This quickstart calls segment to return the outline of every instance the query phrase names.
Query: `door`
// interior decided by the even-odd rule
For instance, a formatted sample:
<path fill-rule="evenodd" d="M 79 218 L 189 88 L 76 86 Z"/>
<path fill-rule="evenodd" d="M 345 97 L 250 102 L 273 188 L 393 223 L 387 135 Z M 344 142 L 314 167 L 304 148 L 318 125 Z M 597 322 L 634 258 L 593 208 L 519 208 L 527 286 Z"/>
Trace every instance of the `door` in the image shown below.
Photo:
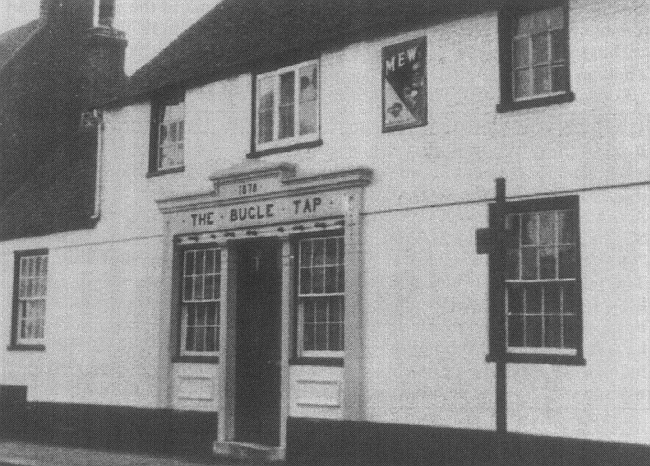
<path fill-rule="evenodd" d="M 279 445 L 280 424 L 281 372 L 281 269 L 280 264 L 281 246 L 278 241 L 266 239 L 242 242 L 238 249 L 237 283 L 236 354 L 235 370 L 236 374 L 235 407 L 235 440 L 256 443 L 275 446 Z"/>

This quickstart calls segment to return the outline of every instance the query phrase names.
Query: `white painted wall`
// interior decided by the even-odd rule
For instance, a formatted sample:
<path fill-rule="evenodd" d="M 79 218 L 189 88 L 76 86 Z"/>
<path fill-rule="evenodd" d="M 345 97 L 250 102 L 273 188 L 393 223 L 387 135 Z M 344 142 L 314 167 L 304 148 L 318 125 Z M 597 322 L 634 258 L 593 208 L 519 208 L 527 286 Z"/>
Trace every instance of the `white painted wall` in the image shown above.
<path fill-rule="evenodd" d="M 511 196 L 649 181 L 648 56 L 650 8 L 647 0 L 571 0 L 570 21 L 571 76 L 576 102 L 502 114 L 495 112 L 499 97 L 496 13 L 490 13 L 330 51 L 321 57 L 322 147 L 268 156 L 263 160 L 296 162 L 301 172 L 317 172 L 362 165 L 374 169 L 375 179 L 365 194 L 363 301 L 365 360 L 363 404 L 367 420 L 484 429 L 494 429 L 494 366 L 485 362 L 487 350 L 487 258 L 475 254 L 474 230 L 487 225 L 487 205 L 461 203 L 493 196 L 493 178 L 505 175 Z M 147 179 L 150 108 L 148 102 L 106 112 L 103 217 L 95 230 L 0 243 L 0 291 L 0 383 L 27 384 L 32 399 L 155 406 L 159 314 L 158 303 L 160 273 L 162 224 L 153 199 L 211 189 L 207 177 L 215 170 L 243 162 L 250 149 L 251 75 L 244 75 L 187 91 L 185 172 Z M 582 192 L 580 202 L 586 367 L 509 365 L 509 427 L 516 432 L 650 443 L 648 283 L 648 187 Z M 426 34 L 428 59 L 429 123 L 426 127 L 381 134 L 381 47 Z M 10 326 L 13 250 L 50 247 L 50 292 L 47 308 L 47 351 L 43 353 L 7 353 Z M 308 413 L 297 405 L 298 380 L 340 380 L 334 369 L 324 367 L 322 374 L 291 368 L 292 415 Z M 340 417 L 334 409 L 324 408 L 318 417 Z M 462 205 L 415 209 L 452 202 Z M 333 396 L 326 389 L 315 398 Z"/>

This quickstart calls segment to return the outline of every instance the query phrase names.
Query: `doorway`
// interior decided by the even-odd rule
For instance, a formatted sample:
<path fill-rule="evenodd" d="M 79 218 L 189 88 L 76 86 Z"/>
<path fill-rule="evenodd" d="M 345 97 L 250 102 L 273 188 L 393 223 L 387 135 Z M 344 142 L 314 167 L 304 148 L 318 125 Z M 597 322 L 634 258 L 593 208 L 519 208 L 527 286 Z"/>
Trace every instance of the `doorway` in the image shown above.
<path fill-rule="evenodd" d="M 281 391 L 281 245 L 279 241 L 271 239 L 245 240 L 237 246 L 237 271 L 235 385 L 235 440 L 273 446 L 280 445 Z"/>

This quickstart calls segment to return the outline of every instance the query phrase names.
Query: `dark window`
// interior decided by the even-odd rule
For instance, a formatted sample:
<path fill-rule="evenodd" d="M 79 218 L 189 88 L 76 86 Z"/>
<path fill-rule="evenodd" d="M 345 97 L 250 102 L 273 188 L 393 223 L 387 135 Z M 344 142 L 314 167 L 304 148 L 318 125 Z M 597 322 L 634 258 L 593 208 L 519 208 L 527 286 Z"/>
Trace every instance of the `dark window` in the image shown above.
<path fill-rule="evenodd" d="M 577 196 L 508 203 L 504 221 L 507 234 L 507 241 L 503 293 L 505 317 L 497 319 L 505 328 L 499 333 L 505 340 L 505 356 L 512 360 L 548 362 L 557 361 L 582 360 L 582 321 L 579 246 L 579 217 Z"/>
<path fill-rule="evenodd" d="M 178 171 L 184 167 L 185 104 L 183 92 L 178 92 L 153 99 L 152 104 L 149 174 L 157 174 Z"/>
<path fill-rule="evenodd" d="M 570 91 L 569 80 L 568 9 L 566 5 L 557 5 L 549 8 L 536 10 L 503 10 L 500 16 L 501 92 L 501 103 L 498 109 L 504 111 L 563 102 L 574 99 Z"/>
<path fill-rule="evenodd" d="M 14 295 L 11 349 L 42 349 L 45 336 L 45 321 L 47 290 L 48 250 L 18 251 L 15 255 L 14 282 Z"/>

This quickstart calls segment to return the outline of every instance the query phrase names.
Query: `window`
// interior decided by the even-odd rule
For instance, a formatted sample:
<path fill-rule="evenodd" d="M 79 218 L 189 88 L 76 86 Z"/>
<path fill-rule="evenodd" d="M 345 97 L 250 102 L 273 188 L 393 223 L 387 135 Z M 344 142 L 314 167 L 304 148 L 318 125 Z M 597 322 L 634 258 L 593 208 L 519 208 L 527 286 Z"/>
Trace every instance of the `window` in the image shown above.
<path fill-rule="evenodd" d="M 183 258 L 182 275 L 181 332 L 180 356 L 216 356 L 220 346 L 220 334 L 221 262 L 221 251 L 217 248 L 185 249 L 182 254 Z"/>
<path fill-rule="evenodd" d="M 311 61 L 297 65 L 287 67 L 268 73 L 258 75 L 256 82 L 256 120 L 255 146 L 256 150 L 262 150 L 283 147 L 290 145 L 316 141 L 319 136 L 319 69 L 317 61 Z"/>
<path fill-rule="evenodd" d="M 557 6 L 553 8 L 535 11 L 517 12 L 508 11 L 503 13 L 501 19 L 502 109 L 514 109 L 567 101 L 573 98 L 569 88 L 568 25 L 567 17 L 568 9 L 564 6 Z"/>
<path fill-rule="evenodd" d="M 511 354 L 530 354 L 574 357 L 581 356 L 581 313 L 578 212 L 577 198 L 571 197 L 509 204 L 509 211 L 505 219 L 505 223 L 508 237 L 505 284 L 505 327 L 506 351 Z"/>
<path fill-rule="evenodd" d="M 303 238 L 298 243 L 298 254 L 299 258 L 298 271 L 298 328 L 297 347 L 299 356 L 310 357 L 342 357 L 344 349 L 344 242 L 342 236 Z"/>
<path fill-rule="evenodd" d="M 13 320 L 12 345 L 20 349 L 41 349 L 45 334 L 45 319 L 47 288 L 48 250 L 31 251 L 17 252 L 15 258 L 14 316 Z"/>
<path fill-rule="evenodd" d="M 184 166 L 184 129 L 185 107 L 183 92 L 153 100 L 152 106 L 152 117 L 150 161 L 149 171 L 153 174 L 177 171 Z"/>

